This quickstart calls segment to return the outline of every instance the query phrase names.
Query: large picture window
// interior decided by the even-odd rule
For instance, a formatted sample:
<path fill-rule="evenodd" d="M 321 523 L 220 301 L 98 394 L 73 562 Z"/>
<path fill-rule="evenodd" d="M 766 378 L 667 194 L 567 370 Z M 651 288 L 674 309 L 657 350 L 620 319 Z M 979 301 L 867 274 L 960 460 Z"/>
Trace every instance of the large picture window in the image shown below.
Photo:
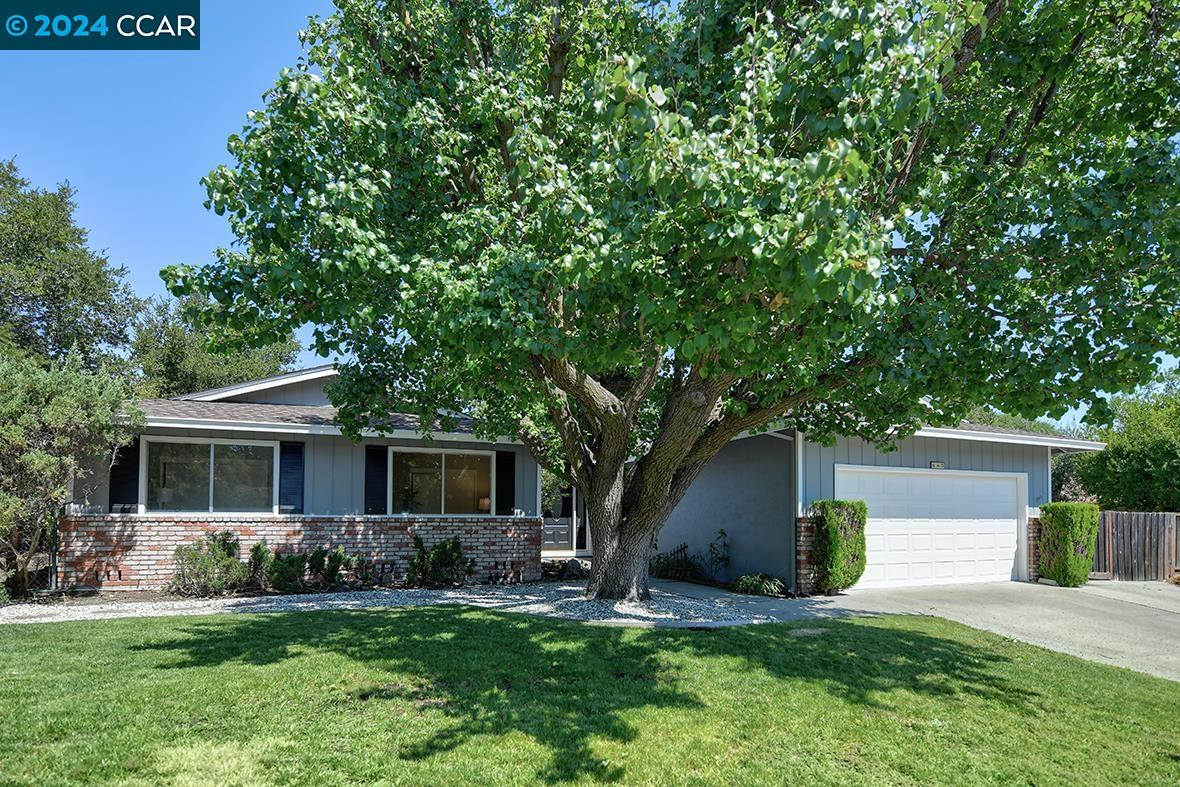
<path fill-rule="evenodd" d="M 147 457 L 145 465 L 144 505 L 147 512 L 212 512 L 231 513 L 272 512 L 276 506 L 275 459 L 277 444 L 224 441 L 220 442 L 179 442 L 148 440 L 145 445 Z"/>
<path fill-rule="evenodd" d="M 489 514 L 494 510 L 493 489 L 493 454 L 480 452 L 441 452 L 392 450 L 390 463 L 392 511 L 397 514 L 474 515 Z"/>

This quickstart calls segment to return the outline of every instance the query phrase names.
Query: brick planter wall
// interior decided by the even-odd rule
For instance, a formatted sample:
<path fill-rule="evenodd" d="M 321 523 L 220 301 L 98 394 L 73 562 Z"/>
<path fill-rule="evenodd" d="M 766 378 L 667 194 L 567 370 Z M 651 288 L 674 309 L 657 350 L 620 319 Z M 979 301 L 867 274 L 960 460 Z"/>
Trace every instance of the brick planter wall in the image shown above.
<path fill-rule="evenodd" d="M 1028 547 L 1027 551 L 1028 559 L 1028 581 L 1034 583 L 1039 581 L 1038 552 L 1037 548 L 1039 537 L 1039 518 L 1033 517 L 1029 517 L 1028 522 Z"/>
<path fill-rule="evenodd" d="M 811 595 L 817 592 L 817 572 L 813 564 L 813 553 L 816 528 L 813 520 L 808 517 L 798 517 L 796 521 L 795 535 L 796 575 L 794 592 L 801 595 Z"/>
<path fill-rule="evenodd" d="M 428 547 L 444 539 L 459 536 L 465 553 L 477 562 L 472 581 L 529 581 L 541 578 L 541 519 L 529 517 L 421 517 L 256 515 L 150 514 L 146 515 L 69 515 L 60 519 L 59 588 L 86 586 L 104 589 L 148 590 L 164 588 L 174 575 L 173 553 L 178 546 L 196 541 L 211 531 L 233 530 L 240 537 L 243 560 L 255 543 L 264 538 L 273 549 L 308 552 L 319 546 L 333 548 L 342 545 L 349 554 L 358 555 L 379 578 L 402 579 L 412 552 L 412 538 L 417 533 Z"/>

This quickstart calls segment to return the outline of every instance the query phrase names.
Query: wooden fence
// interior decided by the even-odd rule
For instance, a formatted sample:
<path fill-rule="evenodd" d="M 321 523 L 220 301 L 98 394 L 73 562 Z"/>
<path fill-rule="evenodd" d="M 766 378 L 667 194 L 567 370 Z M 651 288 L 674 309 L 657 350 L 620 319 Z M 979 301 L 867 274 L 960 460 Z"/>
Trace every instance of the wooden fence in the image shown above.
<path fill-rule="evenodd" d="M 1091 578 L 1135 581 L 1168 580 L 1180 564 L 1180 547 L 1177 536 L 1179 514 L 1167 512 L 1137 512 L 1101 511 L 1098 536 Z"/>

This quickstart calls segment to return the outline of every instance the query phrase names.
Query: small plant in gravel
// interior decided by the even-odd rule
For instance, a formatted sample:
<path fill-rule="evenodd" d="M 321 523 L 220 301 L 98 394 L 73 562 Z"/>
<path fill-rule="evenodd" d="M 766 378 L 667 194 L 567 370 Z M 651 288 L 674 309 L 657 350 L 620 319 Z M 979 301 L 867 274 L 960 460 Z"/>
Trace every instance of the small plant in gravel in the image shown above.
<path fill-rule="evenodd" d="M 465 557 L 459 538 L 455 537 L 441 541 L 430 548 L 426 547 L 420 536 L 415 535 L 413 539 L 415 554 L 409 562 L 405 580 L 407 585 L 419 587 L 434 587 L 462 585 L 475 569 L 475 561 Z"/>
<path fill-rule="evenodd" d="M 178 547 L 175 552 L 176 572 L 170 586 L 171 591 L 184 596 L 215 596 L 238 591 L 246 585 L 247 575 L 247 566 L 239 560 L 239 544 L 237 536 L 230 530 L 218 533 L 211 533 L 195 543 Z"/>
<path fill-rule="evenodd" d="M 741 575 L 732 585 L 730 589 L 735 592 L 753 595 L 776 596 L 783 596 L 787 592 L 784 583 L 778 578 L 759 572 Z"/>

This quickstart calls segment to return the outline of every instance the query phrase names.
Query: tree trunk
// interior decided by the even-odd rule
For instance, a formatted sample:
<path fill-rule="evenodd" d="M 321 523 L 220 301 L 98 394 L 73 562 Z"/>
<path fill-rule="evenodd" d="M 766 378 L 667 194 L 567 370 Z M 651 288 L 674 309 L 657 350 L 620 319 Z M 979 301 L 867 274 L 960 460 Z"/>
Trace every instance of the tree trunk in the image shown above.
<path fill-rule="evenodd" d="M 593 543 L 592 565 L 587 594 L 593 598 L 639 601 L 650 599 L 648 567 L 650 547 L 650 536 L 640 539 L 623 540 L 618 537 L 617 529 L 607 528 L 601 539 L 591 524 Z"/>
<path fill-rule="evenodd" d="M 22 599 L 28 596 L 29 583 L 28 574 L 28 561 L 18 562 L 12 575 L 8 580 L 10 593 L 11 597 L 15 599 Z"/>
<path fill-rule="evenodd" d="M 664 522 L 639 522 L 624 518 L 621 505 L 623 486 L 621 477 L 603 489 L 591 489 L 586 496 L 586 507 L 593 554 L 587 595 L 594 598 L 617 600 L 642 601 L 650 599 L 648 566 L 652 539 Z"/>

